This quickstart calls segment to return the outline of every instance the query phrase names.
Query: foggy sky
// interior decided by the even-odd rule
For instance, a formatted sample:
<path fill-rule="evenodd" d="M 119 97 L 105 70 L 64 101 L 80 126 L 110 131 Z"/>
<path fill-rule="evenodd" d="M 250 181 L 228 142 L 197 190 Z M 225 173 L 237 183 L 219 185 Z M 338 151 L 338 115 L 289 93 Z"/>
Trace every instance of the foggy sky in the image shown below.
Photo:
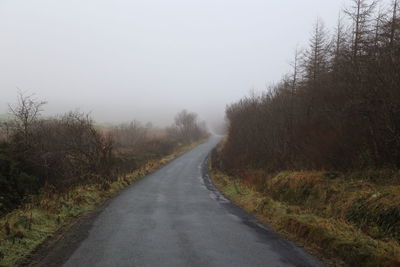
<path fill-rule="evenodd" d="M 313 24 L 317 17 L 321 17 L 329 30 L 335 26 L 339 11 L 347 1 L 335 0 L 148 0 L 46 0 L 0 0 L 0 113 L 7 113 L 7 103 L 15 103 L 17 87 L 49 102 L 46 107 L 46 115 L 64 112 L 78 108 L 86 112 L 91 111 L 94 118 L 101 122 L 121 122 L 136 119 L 162 125 L 169 124 L 177 111 L 185 108 L 198 113 L 203 119 L 223 118 L 226 105 L 246 95 L 252 89 L 260 90 L 277 81 L 287 72 L 296 45 L 306 46 Z"/>

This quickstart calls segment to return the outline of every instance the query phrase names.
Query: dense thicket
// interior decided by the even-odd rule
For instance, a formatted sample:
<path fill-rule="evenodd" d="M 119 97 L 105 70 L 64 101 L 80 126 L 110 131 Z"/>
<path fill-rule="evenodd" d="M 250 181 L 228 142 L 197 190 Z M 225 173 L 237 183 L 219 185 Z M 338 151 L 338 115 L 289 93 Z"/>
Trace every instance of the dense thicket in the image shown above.
<path fill-rule="evenodd" d="M 223 161 L 226 168 L 230 170 L 252 167 L 276 170 L 291 168 L 300 169 L 315 168 L 344 170 L 349 169 L 388 167 L 400 168 L 400 35 L 399 0 L 393 1 L 391 6 L 378 12 L 377 3 L 365 0 L 352 0 L 352 5 L 345 10 L 346 19 L 340 18 L 332 37 L 328 34 L 321 20 L 317 21 L 312 32 L 308 49 L 296 53 L 292 73 L 286 76 L 280 83 L 261 95 L 247 97 L 227 107 L 226 116 L 229 123 L 229 135 L 223 153 Z"/>
<path fill-rule="evenodd" d="M 77 112 L 70 112 L 61 116 L 50 118 L 39 117 L 45 102 L 35 100 L 33 96 L 27 96 L 20 93 L 16 106 L 10 106 L 13 120 L 4 122 L 0 125 L 0 186 L 0 214 L 18 206 L 26 198 L 42 189 L 54 191 L 67 191 L 75 186 L 91 183 L 97 183 L 105 186 L 119 177 L 135 170 L 150 160 L 155 160 L 171 153 L 178 147 L 181 135 L 167 135 L 166 131 L 161 129 L 151 129 L 151 125 L 143 126 L 138 122 L 105 128 L 96 127 L 89 115 Z M 196 132 L 190 132 L 185 135 L 184 141 L 191 142 L 204 137 L 204 132 L 201 136 Z"/>

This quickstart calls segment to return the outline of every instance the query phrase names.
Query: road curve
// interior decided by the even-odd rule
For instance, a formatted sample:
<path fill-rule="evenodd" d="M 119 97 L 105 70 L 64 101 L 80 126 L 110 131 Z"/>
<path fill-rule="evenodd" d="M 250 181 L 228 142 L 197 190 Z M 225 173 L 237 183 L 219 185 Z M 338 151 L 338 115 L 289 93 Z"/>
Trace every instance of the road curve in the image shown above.
<path fill-rule="evenodd" d="M 181 156 L 162 168 L 129 187 L 116 197 L 88 223 L 78 226 L 86 233 L 78 235 L 82 237 L 61 246 L 64 254 L 62 262 L 56 262 L 54 254 L 62 252 L 51 252 L 38 266 L 147 266 L 151 267 L 162 266 L 228 266 L 322 266 L 318 261 L 298 247 L 259 224 L 256 219 L 225 199 L 209 182 L 205 165 L 205 160 L 210 151 L 219 141 L 219 137 L 211 137 L 208 141 Z"/>

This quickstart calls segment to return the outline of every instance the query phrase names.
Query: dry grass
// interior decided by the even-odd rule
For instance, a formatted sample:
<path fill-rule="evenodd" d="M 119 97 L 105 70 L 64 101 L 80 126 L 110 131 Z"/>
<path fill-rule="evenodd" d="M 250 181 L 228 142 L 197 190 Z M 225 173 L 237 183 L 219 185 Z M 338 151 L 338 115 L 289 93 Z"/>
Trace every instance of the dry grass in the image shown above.
<path fill-rule="evenodd" d="M 159 160 L 149 161 L 136 171 L 127 176 L 121 177 L 116 181 L 99 184 L 92 184 L 79 186 L 68 192 L 64 193 L 55 193 L 48 189 L 43 191 L 19 208 L 1 218 L 0 219 L 0 266 L 18 266 L 26 263 L 36 248 L 50 238 L 59 229 L 72 223 L 80 216 L 88 212 L 93 210 L 102 203 L 113 196 L 126 186 L 133 183 L 147 174 L 159 168 L 183 153 L 192 148 L 200 143 L 200 142 L 187 146 L 183 146 L 179 148 L 173 153 Z"/>
<path fill-rule="evenodd" d="M 361 179 L 353 180 L 344 175 L 333 178 L 322 172 L 283 172 L 268 180 L 265 186 L 265 191 L 275 200 L 298 206 L 322 217 L 331 218 L 347 221 L 355 225 L 365 233 L 374 238 L 387 239 L 395 239 L 400 242 L 400 186 L 393 183 L 390 185 L 380 185 Z"/>
<path fill-rule="evenodd" d="M 317 251 L 326 258 L 339 259 L 351 266 L 400 266 L 400 246 L 398 241 L 399 191 L 399 187 L 394 185 L 386 186 L 380 186 L 360 180 L 345 181 L 345 177 L 334 177 L 323 172 L 283 172 L 269 179 L 263 183 L 254 184 L 254 181 L 261 181 L 259 172 L 254 172 L 245 179 L 234 179 L 216 170 L 212 170 L 212 179 L 216 186 L 229 198 L 248 211 L 255 214 L 262 221 L 270 225 L 279 232 L 286 234 L 303 245 Z M 337 260 L 334 265 L 340 265 Z"/>

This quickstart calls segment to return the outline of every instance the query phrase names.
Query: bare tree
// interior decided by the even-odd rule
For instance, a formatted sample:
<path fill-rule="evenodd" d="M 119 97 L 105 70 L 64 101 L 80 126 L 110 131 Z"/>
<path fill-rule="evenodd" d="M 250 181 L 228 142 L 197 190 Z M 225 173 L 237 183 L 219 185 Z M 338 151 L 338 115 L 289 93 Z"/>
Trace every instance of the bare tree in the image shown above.
<path fill-rule="evenodd" d="M 136 146 L 144 143 L 150 129 L 149 125 L 144 126 L 138 121 L 134 120 L 128 124 L 123 124 L 115 127 L 111 130 L 111 134 L 116 143 L 116 145 L 124 147 L 136 147 Z"/>
<path fill-rule="evenodd" d="M 318 18 L 314 26 L 313 32 L 310 41 L 310 48 L 304 52 L 304 65 L 305 75 L 308 80 L 315 82 L 323 73 L 327 71 L 328 64 L 329 50 L 329 45 L 328 36 L 324 24 L 321 19 Z"/>
<path fill-rule="evenodd" d="M 371 30 L 370 27 L 371 17 L 374 11 L 377 4 L 376 0 L 371 1 L 367 0 L 352 0 L 352 6 L 344 11 L 351 19 L 353 24 L 352 52 L 354 62 L 357 62 L 359 56 L 362 54 L 363 46 L 367 41 L 367 37 Z"/>
<path fill-rule="evenodd" d="M 399 0 L 393 0 L 392 5 L 392 18 L 390 24 L 390 46 L 393 52 L 396 34 L 397 31 L 399 31 L 399 22 L 397 14 L 398 14 L 399 2 Z"/>
<path fill-rule="evenodd" d="M 9 109 L 10 113 L 14 116 L 16 126 L 18 127 L 21 133 L 25 143 L 29 143 L 29 132 L 32 124 L 36 121 L 40 115 L 42 111 L 42 107 L 48 102 L 45 101 L 37 100 L 34 94 L 28 95 L 20 91 L 19 90 L 17 104 L 13 105 L 9 104 Z"/>
<path fill-rule="evenodd" d="M 169 129 L 170 136 L 186 143 L 195 141 L 205 136 L 206 134 L 205 123 L 199 123 L 197 113 L 188 112 L 187 110 L 183 110 L 175 116 L 174 123 Z"/>
<path fill-rule="evenodd" d="M 305 52 L 300 70 L 298 70 L 297 55 L 292 65 L 293 71 L 280 82 L 261 96 L 250 95 L 227 107 L 226 112 L 229 127 L 227 140 L 223 150 L 221 163 L 225 169 L 238 173 L 243 169 L 251 167 L 278 170 L 293 168 L 355 169 L 369 167 L 375 168 L 381 166 L 399 168 L 400 156 L 400 63 L 400 21 L 398 17 L 398 0 L 393 0 L 391 9 L 375 12 L 378 1 L 352 0 L 352 6 L 344 12 L 351 18 L 352 31 L 347 30 L 349 26 L 339 17 L 335 35 L 330 37 L 319 19 L 314 26 L 308 48 Z M 300 81 L 298 77 L 299 71 L 303 74 Z"/>

